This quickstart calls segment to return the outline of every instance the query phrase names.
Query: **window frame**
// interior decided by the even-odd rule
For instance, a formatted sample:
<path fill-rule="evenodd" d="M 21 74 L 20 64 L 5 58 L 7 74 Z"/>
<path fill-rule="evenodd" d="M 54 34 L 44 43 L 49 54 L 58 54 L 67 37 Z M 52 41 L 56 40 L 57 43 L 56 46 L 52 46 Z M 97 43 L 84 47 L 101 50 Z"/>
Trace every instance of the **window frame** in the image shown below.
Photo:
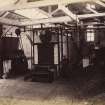
<path fill-rule="evenodd" d="M 86 30 L 86 41 L 89 42 L 94 42 L 95 40 L 95 29 L 94 31 L 93 26 L 89 27 L 89 25 Z"/>

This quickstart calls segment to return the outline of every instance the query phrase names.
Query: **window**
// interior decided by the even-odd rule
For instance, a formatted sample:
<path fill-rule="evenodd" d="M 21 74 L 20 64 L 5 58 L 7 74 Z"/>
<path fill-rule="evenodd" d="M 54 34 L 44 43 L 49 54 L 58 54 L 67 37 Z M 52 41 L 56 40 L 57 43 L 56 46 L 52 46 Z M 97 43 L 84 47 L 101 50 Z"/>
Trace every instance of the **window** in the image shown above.
<path fill-rule="evenodd" d="M 88 42 L 93 41 L 94 41 L 94 32 L 90 31 L 87 31 L 87 40 Z"/>
<path fill-rule="evenodd" d="M 91 26 L 88 26 L 89 29 L 87 29 L 86 36 L 86 40 L 89 42 L 93 42 L 95 40 L 95 36 L 94 31 L 92 28 L 93 28 L 93 26 L 89 27 Z"/>

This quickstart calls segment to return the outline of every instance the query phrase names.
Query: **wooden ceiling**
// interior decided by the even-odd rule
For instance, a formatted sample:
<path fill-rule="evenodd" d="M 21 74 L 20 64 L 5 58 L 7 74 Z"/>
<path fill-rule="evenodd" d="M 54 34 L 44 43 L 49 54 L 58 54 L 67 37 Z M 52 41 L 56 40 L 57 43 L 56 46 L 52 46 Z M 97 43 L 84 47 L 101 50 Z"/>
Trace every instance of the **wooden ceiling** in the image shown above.
<path fill-rule="evenodd" d="M 51 23 L 49 24 L 58 23 L 65 23 L 74 21 L 78 23 L 82 22 L 80 21 L 86 22 L 91 20 L 92 22 L 96 21 L 98 22 L 105 21 L 105 0 L 17 0 L 15 2 L 2 7 L 2 9 L 0 6 L 0 22 L 6 24 L 10 25 L 23 26 L 31 25 L 42 24 Z M 36 11 L 31 14 L 31 12 L 32 8 L 33 9 Z M 30 11 L 25 14 L 26 8 L 28 11 Z M 16 12 L 17 10 L 19 11 L 23 11 L 23 13 L 21 12 Z M 29 14 L 30 14 L 30 16 L 26 15 Z M 36 14 L 39 13 L 40 15 Z M 33 16 L 32 18 L 30 17 Z"/>

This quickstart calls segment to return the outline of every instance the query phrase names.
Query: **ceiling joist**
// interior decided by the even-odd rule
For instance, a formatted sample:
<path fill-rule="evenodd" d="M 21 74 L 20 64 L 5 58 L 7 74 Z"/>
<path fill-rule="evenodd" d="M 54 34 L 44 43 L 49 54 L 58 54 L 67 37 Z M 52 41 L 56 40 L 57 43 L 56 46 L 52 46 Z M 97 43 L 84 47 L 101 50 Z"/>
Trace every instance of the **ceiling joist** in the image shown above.
<path fill-rule="evenodd" d="M 103 13 L 91 14 L 78 15 L 76 16 L 80 19 L 91 18 L 97 17 L 100 17 L 105 16 L 105 12 Z"/>
<path fill-rule="evenodd" d="M 27 3 L 27 0 L 17 0 L 17 3 L 20 4 Z"/>
<path fill-rule="evenodd" d="M 73 20 L 69 18 L 71 17 L 67 16 L 61 16 L 63 17 L 58 17 L 54 18 L 56 17 L 45 19 L 37 20 L 27 21 L 21 22 L 22 27 L 23 26 L 32 25 L 44 23 L 57 23 L 70 22 Z M 77 15 L 78 19 L 84 19 L 89 18 L 98 17 L 105 16 L 105 13 L 99 13 L 95 14 L 87 14 L 81 15 Z"/>
<path fill-rule="evenodd" d="M 95 3 L 96 3 L 104 7 L 105 7 L 105 3 L 102 2 L 98 0 L 96 0 Z"/>
<path fill-rule="evenodd" d="M 86 9 L 87 9 L 92 12 L 96 14 L 99 13 L 97 11 L 91 8 L 87 7 Z"/>
<path fill-rule="evenodd" d="M 55 14 L 55 13 L 59 11 L 58 7 L 57 9 L 50 13 L 51 16 Z"/>
<path fill-rule="evenodd" d="M 24 2 L 20 4 L 20 3 L 15 4 L 11 6 L 12 5 L 5 6 L 1 8 L 0 7 L 0 11 L 9 11 L 13 10 L 22 9 L 35 8 L 43 7 L 47 6 L 51 6 L 60 4 L 64 4 L 64 5 L 72 3 L 83 2 L 92 1 L 94 0 L 40 0 L 42 1 L 28 2 L 29 3 Z"/>
<path fill-rule="evenodd" d="M 37 8 L 34 9 L 37 11 L 38 11 L 43 14 L 47 16 L 48 17 L 52 17 L 50 14 L 41 9 Z"/>
<path fill-rule="evenodd" d="M 9 14 L 8 10 L 2 17 L 2 18 L 7 16 Z"/>
<path fill-rule="evenodd" d="M 64 17 L 56 17 L 45 19 L 37 20 L 27 21 L 21 22 L 21 26 L 25 26 L 38 24 L 44 23 L 42 24 L 49 23 L 58 23 L 69 22 L 73 20 L 69 18 L 71 17 L 67 16 L 62 16 Z"/>
<path fill-rule="evenodd" d="M 75 14 L 70 10 L 66 7 L 66 5 L 72 3 L 72 4 L 75 3 L 86 2 L 87 4 L 87 1 L 89 2 L 93 1 L 98 4 L 104 7 L 105 7 L 105 4 L 99 0 L 53 0 L 51 1 L 52 0 L 47 0 L 32 2 L 27 2 L 29 3 L 25 2 L 28 0 L 18 0 L 18 2 L 7 6 L 2 7 L 2 9 L 0 6 L 0 11 L 7 11 L 5 15 L 4 13 L 4 16 L 3 15 L 1 19 L 0 17 L 0 22 L 5 24 L 12 25 L 23 26 L 28 25 L 32 25 L 44 23 L 57 23 L 68 22 L 75 21 L 79 23 L 79 20 L 84 19 L 97 17 L 101 17 L 105 16 L 105 12 L 103 13 L 99 13 L 95 10 L 97 9 L 90 8 L 88 7 L 86 8 L 92 12 L 92 14 L 87 14 L 77 15 Z M 8 14 L 8 11 L 13 10 L 18 10 L 18 8 L 21 12 L 22 9 L 30 9 L 28 8 L 33 9 L 35 9 L 35 11 L 39 11 L 41 13 L 45 15 L 45 18 L 35 19 L 33 18 L 29 20 L 25 20 L 24 22 L 24 20 L 20 22 L 16 20 L 13 20 L 5 18 L 5 16 L 9 15 Z M 60 9 L 61 10 L 68 16 L 57 17 L 53 17 L 53 14 L 57 13 Z M 49 8 L 48 12 L 46 12 L 38 7 L 45 7 L 48 6 Z M 54 5 L 57 5 L 58 7 L 57 9 L 52 12 L 52 7 L 50 7 Z"/>
<path fill-rule="evenodd" d="M 0 23 L 2 23 L 8 25 L 17 26 L 21 26 L 21 23 L 18 21 L 5 18 L 0 17 Z"/>
<path fill-rule="evenodd" d="M 60 5 L 57 7 L 61 10 L 71 18 L 76 21 L 79 22 L 79 21 L 76 15 L 71 12 L 68 8 L 62 5 Z"/>

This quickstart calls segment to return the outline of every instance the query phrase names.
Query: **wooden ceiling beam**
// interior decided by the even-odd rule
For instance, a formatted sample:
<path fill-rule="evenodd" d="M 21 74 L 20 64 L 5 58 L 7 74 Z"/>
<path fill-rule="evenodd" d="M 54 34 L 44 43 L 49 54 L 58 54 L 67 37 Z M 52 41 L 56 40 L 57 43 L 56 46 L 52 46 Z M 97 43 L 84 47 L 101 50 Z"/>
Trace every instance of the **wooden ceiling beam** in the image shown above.
<path fill-rule="evenodd" d="M 96 3 L 104 7 L 105 7 L 105 3 L 102 2 L 98 0 L 96 0 L 95 3 Z"/>
<path fill-rule="evenodd" d="M 76 16 L 80 19 L 91 18 L 97 17 L 100 17 L 105 16 L 105 12 L 103 13 L 90 14 L 78 15 Z"/>
<path fill-rule="evenodd" d="M 35 20 L 31 20 L 27 21 L 29 20 L 22 22 L 21 21 L 21 26 L 23 26 L 34 25 L 44 23 L 42 24 L 49 23 L 59 23 L 68 22 L 72 22 L 72 19 L 68 16 L 64 16 L 60 17 L 54 17 L 45 19 Z M 100 17 L 105 16 L 105 13 L 98 13 L 96 14 L 87 14 L 81 15 L 77 15 L 78 19 L 81 19 L 79 20 L 84 19 L 97 17 Z"/>
<path fill-rule="evenodd" d="M 9 11 L 13 10 L 22 9 L 35 8 L 41 7 L 50 6 L 61 4 L 65 4 L 66 5 L 72 3 L 85 2 L 90 1 L 94 1 L 92 0 L 42 0 L 44 1 L 40 0 L 42 1 L 28 2 L 29 3 L 24 2 L 20 4 L 20 3 L 15 4 L 11 6 L 12 5 L 2 7 L 1 9 L 0 7 L 0 11 Z"/>
<path fill-rule="evenodd" d="M 58 7 L 57 9 L 50 13 L 50 15 L 53 15 L 59 11 Z"/>
<path fill-rule="evenodd" d="M 22 26 L 35 25 L 43 23 L 43 24 L 48 23 L 58 23 L 69 22 L 73 20 L 69 18 L 71 17 L 67 16 L 62 16 L 64 17 L 55 17 L 44 19 L 34 20 L 21 22 L 21 24 Z"/>
<path fill-rule="evenodd" d="M 1 17 L 0 18 L 0 23 L 13 26 L 21 26 L 21 23 L 18 21 L 5 18 Z"/>
<path fill-rule="evenodd" d="M 73 20 L 76 20 L 74 21 L 79 22 L 78 17 L 74 14 L 66 7 L 62 5 L 60 5 L 57 7 L 61 10 Z"/>
<path fill-rule="evenodd" d="M 95 14 L 99 13 L 95 10 L 91 8 L 87 8 L 89 7 L 85 8 L 87 9 Z"/>
<path fill-rule="evenodd" d="M 7 16 L 9 14 L 8 10 L 2 17 L 2 18 Z"/>
<path fill-rule="evenodd" d="M 38 11 L 43 14 L 47 16 L 48 17 L 52 17 L 50 14 L 41 9 L 37 8 L 34 9 L 37 11 Z"/>

